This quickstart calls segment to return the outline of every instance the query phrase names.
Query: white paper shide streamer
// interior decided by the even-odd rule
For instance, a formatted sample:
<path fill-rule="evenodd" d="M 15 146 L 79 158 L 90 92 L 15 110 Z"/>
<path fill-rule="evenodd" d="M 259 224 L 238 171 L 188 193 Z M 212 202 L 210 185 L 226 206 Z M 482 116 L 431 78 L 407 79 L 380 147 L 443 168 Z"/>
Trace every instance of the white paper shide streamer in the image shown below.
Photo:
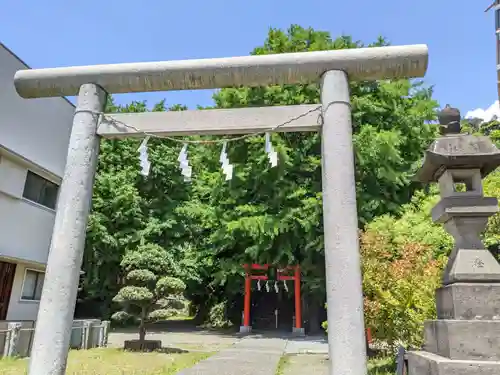
<path fill-rule="evenodd" d="M 232 179 L 233 170 L 233 166 L 229 161 L 227 154 L 227 142 L 224 142 L 221 152 L 220 156 L 220 160 L 222 171 L 225 176 L 225 180 L 227 181 Z"/>
<path fill-rule="evenodd" d="M 192 168 L 189 164 L 187 150 L 187 144 L 184 144 L 178 156 L 179 166 L 181 170 L 181 173 L 184 177 L 184 181 L 188 182 L 191 181 L 192 172 Z"/>
<path fill-rule="evenodd" d="M 265 133 L 265 150 L 268 155 L 268 158 L 271 165 L 271 167 L 276 167 L 278 163 L 278 160 L 277 153 L 272 145 L 271 140 L 270 133 Z"/>
<path fill-rule="evenodd" d="M 147 144 L 148 142 L 150 137 L 145 137 L 138 149 L 139 155 L 140 165 L 141 169 L 140 173 L 144 176 L 149 176 L 151 164 L 148 157 L 148 149 Z"/>
<path fill-rule="evenodd" d="M 148 149 L 147 144 L 150 138 L 148 135 L 142 142 L 138 150 L 142 175 L 149 176 L 151 164 L 149 160 Z M 187 144 L 185 142 L 180 152 L 178 158 L 179 166 L 181 170 L 181 173 L 184 177 L 184 181 L 188 182 L 191 181 L 192 173 L 192 167 L 189 165 L 187 148 Z M 220 155 L 220 160 L 222 171 L 225 176 L 225 180 L 227 181 L 232 179 L 234 167 L 230 162 L 227 153 L 227 142 L 224 141 Z M 271 142 L 270 133 L 265 133 L 265 151 L 267 154 L 271 167 L 276 167 L 278 163 L 278 156 Z"/>

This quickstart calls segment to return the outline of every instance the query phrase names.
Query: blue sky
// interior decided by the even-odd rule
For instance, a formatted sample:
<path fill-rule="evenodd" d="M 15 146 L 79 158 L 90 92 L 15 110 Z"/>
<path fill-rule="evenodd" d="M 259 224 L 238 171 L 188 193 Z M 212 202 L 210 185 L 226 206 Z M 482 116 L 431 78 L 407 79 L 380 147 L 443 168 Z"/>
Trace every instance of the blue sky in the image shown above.
<path fill-rule="evenodd" d="M 0 40 L 34 68 L 128 62 L 217 57 L 246 55 L 256 46 L 262 44 L 269 27 L 287 28 L 292 23 L 329 32 L 334 36 L 345 33 L 365 42 L 371 42 L 379 35 L 384 35 L 395 45 L 421 43 L 428 44 L 430 51 L 430 61 L 426 81 L 435 86 L 435 96 L 442 105 L 449 103 L 461 109 L 463 114 L 469 110 L 489 107 L 497 98 L 496 88 L 495 45 L 493 12 L 483 13 L 484 9 L 490 4 L 490 0 L 422 0 L 418 1 L 378 0 L 312 0 L 306 1 L 286 0 L 210 0 L 172 1 L 162 0 L 91 0 L 79 1 L 57 0 L 0 0 Z M 163 98 L 170 104 L 181 103 L 191 107 L 211 104 L 211 91 L 192 91 L 125 95 L 117 96 L 118 102 L 127 102 L 133 99 L 147 99 L 151 104 Z"/>

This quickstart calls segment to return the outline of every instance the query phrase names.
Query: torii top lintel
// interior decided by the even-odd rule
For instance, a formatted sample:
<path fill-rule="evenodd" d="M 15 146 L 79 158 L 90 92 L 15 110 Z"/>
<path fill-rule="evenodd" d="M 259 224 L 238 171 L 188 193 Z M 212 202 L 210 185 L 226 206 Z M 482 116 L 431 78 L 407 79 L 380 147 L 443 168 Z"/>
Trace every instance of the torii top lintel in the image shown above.
<path fill-rule="evenodd" d="M 351 80 L 373 80 L 399 78 L 423 77 L 427 69 L 428 61 L 428 49 L 426 45 L 408 45 L 404 46 L 372 47 L 368 48 L 248 56 L 223 58 L 134 63 L 23 70 L 16 72 L 14 79 L 16 90 L 21 97 L 28 98 L 67 96 L 77 95 L 80 87 L 84 84 L 92 83 L 101 86 L 108 94 L 123 93 L 180 90 L 205 89 L 244 86 L 260 86 L 278 84 L 292 84 L 317 82 L 324 72 L 331 70 L 344 70 Z"/>

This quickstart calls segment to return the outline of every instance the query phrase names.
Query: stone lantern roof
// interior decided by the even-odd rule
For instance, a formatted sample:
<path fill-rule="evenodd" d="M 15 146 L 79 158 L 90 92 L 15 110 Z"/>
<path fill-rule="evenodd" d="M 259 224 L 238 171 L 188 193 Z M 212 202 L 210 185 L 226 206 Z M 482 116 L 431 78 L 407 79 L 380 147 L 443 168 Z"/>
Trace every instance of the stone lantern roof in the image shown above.
<path fill-rule="evenodd" d="M 463 134 L 460 133 L 460 111 L 447 105 L 443 110 L 438 113 L 438 118 L 440 123 L 441 137 L 435 140 L 428 149 L 425 155 L 423 164 L 415 176 L 418 181 L 425 183 L 436 182 L 446 169 L 479 169 L 483 178 L 500 166 L 500 152 L 488 136 L 479 136 Z"/>

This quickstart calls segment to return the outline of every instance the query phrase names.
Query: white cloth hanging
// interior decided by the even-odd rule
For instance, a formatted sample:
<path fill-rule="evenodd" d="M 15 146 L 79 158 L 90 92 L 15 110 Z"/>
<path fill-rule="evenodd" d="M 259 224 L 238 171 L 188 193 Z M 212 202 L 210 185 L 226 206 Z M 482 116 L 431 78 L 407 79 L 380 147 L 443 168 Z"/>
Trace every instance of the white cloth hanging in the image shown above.
<path fill-rule="evenodd" d="M 271 140 L 270 133 L 265 133 L 265 152 L 267 153 L 269 161 L 271 165 L 271 167 L 276 167 L 278 162 L 277 153 L 272 145 Z"/>
<path fill-rule="evenodd" d="M 187 144 L 184 144 L 178 156 L 179 166 L 181 170 L 181 173 L 184 177 L 184 181 L 188 182 L 191 181 L 192 172 L 192 168 L 189 164 L 188 157 L 187 148 Z"/>
<path fill-rule="evenodd" d="M 220 157 L 220 161 L 222 169 L 222 171 L 226 178 L 224 179 L 227 181 L 232 179 L 233 170 L 233 166 L 229 161 L 226 149 L 227 149 L 227 142 L 224 142 L 221 152 Z"/>
<path fill-rule="evenodd" d="M 151 164 L 149 160 L 148 149 L 147 144 L 150 138 L 148 135 L 141 143 L 138 149 L 139 154 L 139 158 L 141 170 L 140 172 L 143 176 L 147 177 L 148 176 L 150 172 L 150 168 Z"/>

